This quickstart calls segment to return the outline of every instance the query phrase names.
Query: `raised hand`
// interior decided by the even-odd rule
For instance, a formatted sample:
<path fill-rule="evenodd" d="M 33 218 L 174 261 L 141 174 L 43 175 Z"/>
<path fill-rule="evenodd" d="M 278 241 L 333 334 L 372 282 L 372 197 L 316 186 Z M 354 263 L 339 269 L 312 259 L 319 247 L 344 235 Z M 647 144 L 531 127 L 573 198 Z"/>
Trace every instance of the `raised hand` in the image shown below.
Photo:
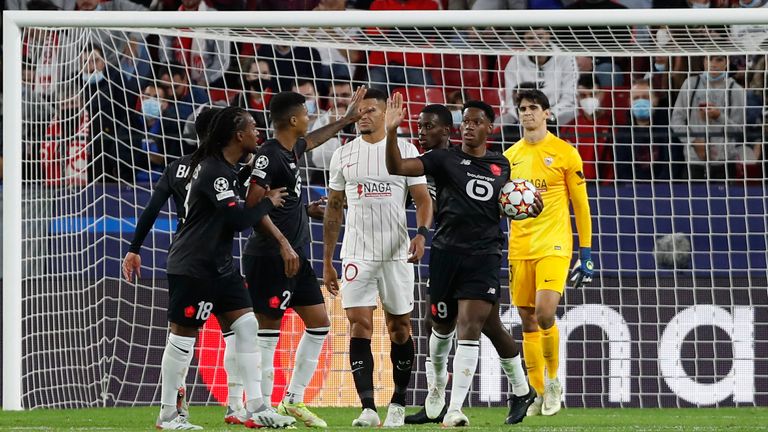
<path fill-rule="evenodd" d="M 352 97 L 344 117 L 353 123 L 358 121 L 363 115 L 376 109 L 373 107 L 361 112 L 358 108 L 359 103 L 363 100 L 364 97 L 367 92 L 367 88 L 364 86 L 359 86 L 355 91 Z"/>
<path fill-rule="evenodd" d="M 392 97 L 387 100 L 387 109 L 385 117 L 385 125 L 388 131 L 396 131 L 405 118 L 405 110 L 403 104 L 403 96 L 397 91 Z"/>

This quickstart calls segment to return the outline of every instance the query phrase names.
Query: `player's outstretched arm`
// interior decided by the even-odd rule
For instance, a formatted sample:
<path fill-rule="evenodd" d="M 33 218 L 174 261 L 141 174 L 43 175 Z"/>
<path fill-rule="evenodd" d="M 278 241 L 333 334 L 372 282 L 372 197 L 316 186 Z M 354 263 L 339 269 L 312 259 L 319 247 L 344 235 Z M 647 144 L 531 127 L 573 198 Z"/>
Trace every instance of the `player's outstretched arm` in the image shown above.
<path fill-rule="evenodd" d="M 338 295 L 339 291 L 338 276 L 332 262 L 336 244 L 337 243 L 343 218 L 343 210 L 345 198 L 345 192 L 329 189 L 328 201 L 325 212 L 323 224 L 323 280 L 327 290 L 334 296 Z"/>
<path fill-rule="evenodd" d="M 414 176 L 419 176 L 424 175 L 424 167 L 422 161 L 417 158 L 402 158 L 399 147 L 397 143 L 397 129 L 405 117 L 405 111 L 403 105 L 403 97 L 398 91 L 387 102 L 387 109 L 385 117 L 385 124 L 387 132 L 386 149 L 386 154 L 385 159 L 388 172 L 393 175 Z"/>
<path fill-rule="evenodd" d="M 409 254 L 408 261 L 414 263 L 419 262 L 424 254 L 425 244 L 428 236 L 429 228 L 432 224 L 433 211 L 432 206 L 432 200 L 429 194 L 426 184 L 418 184 L 409 187 L 409 192 L 413 199 L 416 207 L 416 218 L 418 230 L 417 234 L 412 239 L 409 248 Z"/>
<path fill-rule="evenodd" d="M 268 215 L 261 218 L 256 226 L 257 229 L 272 236 L 278 242 L 280 249 L 280 254 L 284 264 L 285 275 L 290 278 L 296 275 L 300 267 L 300 261 L 298 255 L 294 250 L 290 243 L 280 230 L 276 226 Z M 250 208 L 259 204 L 266 195 L 267 189 L 252 181 L 248 188 L 246 199 L 246 207 Z"/>
<path fill-rule="evenodd" d="M 365 95 L 367 91 L 366 86 L 359 86 L 356 90 L 353 96 L 345 114 L 341 119 L 326 125 L 307 134 L 305 138 L 307 145 L 306 150 L 309 151 L 321 145 L 336 135 L 340 131 L 347 126 L 355 123 L 366 113 L 375 109 L 372 107 L 365 111 L 359 112 L 358 105 Z"/>

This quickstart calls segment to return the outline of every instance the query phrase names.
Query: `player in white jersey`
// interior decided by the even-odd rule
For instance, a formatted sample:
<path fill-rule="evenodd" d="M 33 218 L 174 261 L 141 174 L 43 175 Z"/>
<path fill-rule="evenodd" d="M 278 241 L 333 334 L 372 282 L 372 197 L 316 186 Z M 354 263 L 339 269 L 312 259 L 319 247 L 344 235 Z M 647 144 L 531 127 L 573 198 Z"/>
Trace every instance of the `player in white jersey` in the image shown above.
<path fill-rule="evenodd" d="M 405 393 L 409 384 L 414 357 L 414 345 L 411 336 L 410 316 L 413 309 L 414 271 L 412 264 L 423 256 L 428 229 L 432 221 L 432 204 L 424 177 L 406 177 L 389 174 L 385 165 L 386 131 L 385 127 L 386 93 L 371 88 L 360 103 L 360 112 L 368 110 L 357 123 L 360 136 L 335 151 L 330 164 L 329 193 L 324 222 L 324 253 L 323 278 L 327 289 L 334 295 L 340 294 L 351 327 L 349 353 L 354 382 L 364 410 L 352 426 L 372 427 L 381 425 L 374 402 L 373 383 L 373 356 L 371 350 L 373 311 L 377 305 L 377 293 L 383 306 L 390 339 L 394 389 L 384 426 L 400 426 L 404 424 Z M 341 225 L 345 196 L 348 210 L 341 252 L 342 266 L 341 288 L 332 260 Z M 406 197 L 409 192 L 417 208 L 418 234 L 409 240 L 405 210 Z M 419 152 L 410 143 L 400 140 L 399 145 L 403 157 L 417 157 Z"/>

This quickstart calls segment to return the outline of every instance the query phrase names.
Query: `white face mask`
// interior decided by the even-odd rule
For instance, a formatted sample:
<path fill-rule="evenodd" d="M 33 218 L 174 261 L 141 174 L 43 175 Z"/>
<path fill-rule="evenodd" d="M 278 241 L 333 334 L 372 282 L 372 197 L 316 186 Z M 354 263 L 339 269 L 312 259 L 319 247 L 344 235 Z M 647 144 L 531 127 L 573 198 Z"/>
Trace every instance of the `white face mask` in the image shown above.
<path fill-rule="evenodd" d="M 461 123 L 463 119 L 463 114 L 461 110 L 453 110 L 455 111 L 451 111 L 453 125 L 454 127 L 458 127 Z"/>
<path fill-rule="evenodd" d="M 658 45 L 662 46 L 666 45 L 671 42 L 671 37 L 669 33 L 666 29 L 659 29 L 656 33 L 655 39 Z"/>
<path fill-rule="evenodd" d="M 308 114 L 312 115 L 313 114 L 317 113 L 317 104 L 315 100 L 314 100 L 309 99 L 305 100 L 305 105 L 307 109 Z"/>
<path fill-rule="evenodd" d="M 600 102 L 597 98 L 593 97 L 584 98 L 579 100 L 580 106 L 585 113 L 590 116 L 593 116 L 596 111 L 600 106 Z"/>
<path fill-rule="evenodd" d="M 710 5 L 707 3 L 692 3 L 691 6 L 691 8 L 709 8 Z"/>

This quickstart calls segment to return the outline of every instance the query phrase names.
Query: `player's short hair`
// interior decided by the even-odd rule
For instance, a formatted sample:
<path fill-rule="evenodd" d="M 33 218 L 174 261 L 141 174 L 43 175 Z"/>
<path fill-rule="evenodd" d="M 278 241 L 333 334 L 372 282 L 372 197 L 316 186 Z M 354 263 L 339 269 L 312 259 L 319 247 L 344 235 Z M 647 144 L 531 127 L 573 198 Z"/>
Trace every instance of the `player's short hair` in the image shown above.
<path fill-rule="evenodd" d="M 528 100 L 532 102 L 541 106 L 543 110 L 550 109 L 550 104 L 549 100 L 545 94 L 541 90 L 535 89 L 521 89 L 516 93 L 514 101 L 516 106 L 520 107 L 519 106 L 523 100 Z"/>
<path fill-rule="evenodd" d="M 421 113 L 427 113 L 436 115 L 440 124 L 446 126 L 453 127 L 453 121 L 451 112 L 445 105 L 439 104 L 431 104 L 426 106 L 422 109 Z"/>
<path fill-rule="evenodd" d="M 580 86 L 589 89 L 594 89 L 595 87 L 595 83 L 594 76 L 591 74 L 581 74 L 577 82 L 577 86 Z"/>
<path fill-rule="evenodd" d="M 382 102 L 386 103 L 388 98 L 387 94 L 383 91 L 378 89 L 373 88 L 369 88 L 371 89 L 368 89 L 363 99 L 375 99 Z"/>
<path fill-rule="evenodd" d="M 269 108 L 272 121 L 277 127 L 284 125 L 289 119 L 297 108 L 304 104 L 306 100 L 305 96 L 292 91 L 283 91 L 273 96 L 270 101 Z"/>
<path fill-rule="evenodd" d="M 206 107 L 201 110 L 196 117 L 194 125 L 196 135 L 201 142 L 206 136 L 209 130 L 209 127 L 214 116 L 221 108 L 217 107 Z"/>
<path fill-rule="evenodd" d="M 493 123 L 495 120 L 495 113 L 492 107 L 488 104 L 482 101 L 476 100 L 471 100 L 464 103 L 462 111 L 470 108 L 474 108 L 482 110 L 484 112 L 490 123 Z"/>

